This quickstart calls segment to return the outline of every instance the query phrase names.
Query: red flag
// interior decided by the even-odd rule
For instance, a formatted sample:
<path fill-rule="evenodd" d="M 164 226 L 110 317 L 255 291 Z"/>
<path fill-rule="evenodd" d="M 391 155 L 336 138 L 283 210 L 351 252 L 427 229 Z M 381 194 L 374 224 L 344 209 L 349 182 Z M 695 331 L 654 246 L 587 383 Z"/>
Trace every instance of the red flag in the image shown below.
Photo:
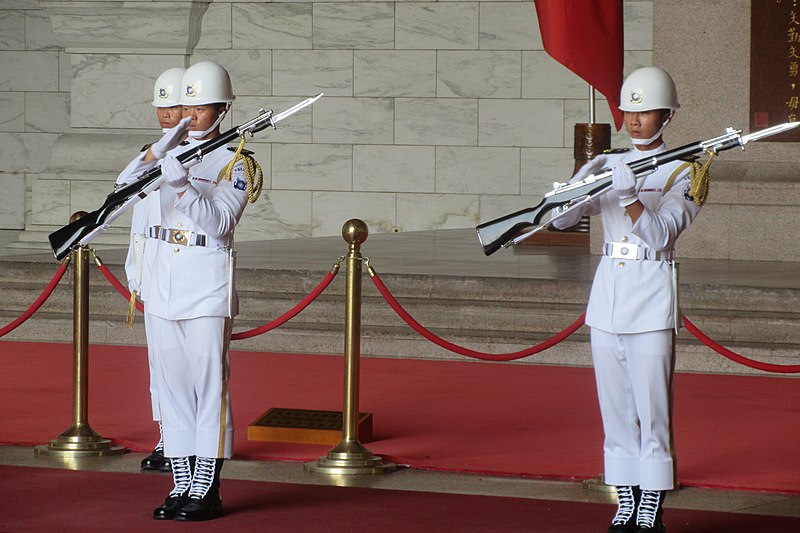
<path fill-rule="evenodd" d="M 605 96 L 609 104 L 617 129 L 621 129 L 623 113 L 619 109 L 624 59 L 623 22 L 622 0 L 536 0 L 535 4 L 544 48 L 549 55 L 579 76 Z"/>

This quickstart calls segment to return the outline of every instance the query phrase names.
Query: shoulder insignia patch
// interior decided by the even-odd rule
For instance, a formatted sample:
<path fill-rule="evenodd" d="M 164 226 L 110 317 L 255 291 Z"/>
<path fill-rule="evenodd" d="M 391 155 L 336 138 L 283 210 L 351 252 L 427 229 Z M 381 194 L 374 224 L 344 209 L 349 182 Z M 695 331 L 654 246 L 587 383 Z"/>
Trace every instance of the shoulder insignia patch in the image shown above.
<path fill-rule="evenodd" d="M 691 194 L 691 183 L 686 183 L 683 190 L 683 195 L 685 200 L 693 202 L 695 201 L 695 199 Z"/>

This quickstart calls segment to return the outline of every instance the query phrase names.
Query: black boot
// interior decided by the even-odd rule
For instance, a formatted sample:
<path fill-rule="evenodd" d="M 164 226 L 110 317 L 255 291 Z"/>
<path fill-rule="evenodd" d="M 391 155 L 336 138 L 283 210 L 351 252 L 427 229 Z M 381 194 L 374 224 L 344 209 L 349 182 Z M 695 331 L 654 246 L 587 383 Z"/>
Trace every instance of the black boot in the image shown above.
<path fill-rule="evenodd" d="M 636 529 L 636 511 L 641 492 L 638 486 L 617 486 L 616 488 L 618 507 L 616 515 L 612 520 L 612 523 L 606 533 L 633 533 Z"/>
<path fill-rule="evenodd" d="M 157 520 L 167 520 L 174 519 L 177 512 L 188 502 L 195 459 L 194 457 L 177 457 L 172 459 L 174 487 L 162 505 L 153 510 L 153 518 Z"/>
<path fill-rule="evenodd" d="M 141 461 L 141 469 L 151 471 L 158 471 L 162 469 L 163 464 L 165 460 L 163 453 L 163 447 L 156 447 L 149 456 L 148 456 Z"/>
<path fill-rule="evenodd" d="M 152 471 L 171 472 L 171 463 L 169 458 L 164 457 L 163 450 L 164 449 L 162 427 L 160 420 L 158 423 L 160 435 L 159 441 L 150 455 L 141 461 L 141 470 Z"/>
<path fill-rule="evenodd" d="M 221 516 L 223 512 L 221 500 L 219 493 L 220 474 L 224 459 L 216 458 L 197 457 L 197 461 L 195 467 L 188 499 L 186 504 L 176 513 L 175 519 L 179 521 L 201 521 L 210 520 Z"/>
<path fill-rule="evenodd" d="M 663 504 L 666 492 L 665 491 L 641 490 L 641 499 L 638 506 L 636 520 L 637 527 L 634 533 L 666 533 L 666 528 L 663 523 L 662 517 L 663 513 Z"/>

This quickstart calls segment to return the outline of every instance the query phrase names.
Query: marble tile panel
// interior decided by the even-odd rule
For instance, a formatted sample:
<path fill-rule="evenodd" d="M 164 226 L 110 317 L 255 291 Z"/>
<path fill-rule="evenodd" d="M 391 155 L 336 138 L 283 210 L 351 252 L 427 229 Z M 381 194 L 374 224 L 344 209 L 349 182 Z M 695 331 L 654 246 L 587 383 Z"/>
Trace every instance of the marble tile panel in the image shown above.
<path fill-rule="evenodd" d="M 226 2 L 224 3 L 215 3 L 209 4 L 201 22 L 201 34 L 194 49 L 228 49 L 232 47 L 233 24 L 232 21 L 232 7 L 235 8 L 236 4 Z M 253 46 L 248 48 L 267 48 L 265 47 Z"/>
<path fill-rule="evenodd" d="M 396 225 L 396 201 L 394 193 L 365 192 L 338 192 L 316 191 L 313 195 L 313 225 L 312 236 L 316 237 L 341 235 L 342 227 L 348 220 L 356 218 L 365 222 L 370 233 L 383 233 L 390 232 Z"/>
<path fill-rule="evenodd" d="M 518 194 L 520 190 L 520 150 L 516 148 L 484 147 L 440 147 L 436 147 L 436 192 L 445 193 L 500 194 Z"/>
<path fill-rule="evenodd" d="M 499 1 L 495 2 L 480 2 L 479 46 L 480 50 L 527 50 L 542 49 L 541 37 L 535 11 L 534 2 L 512 2 Z"/>
<path fill-rule="evenodd" d="M 436 229 L 452 229 L 476 226 L 479 219 L 479 199 L 477 195 L 452 194 L 397 194 L 397 227 L 403 232 Z"/>
<path fill-rule="evenodd" d="M 168 68 L 183 64 L 183 56 L 160 55 L 75 54 L 71 54 L 73 75 L 72 82 L 71 117 L 73 127 L 120 128 L 149 128 L 153 125 L 152 89 L 154 81 L 159 74 Z"/>
<path fill-rule="evenodd" d="M 437 56 L 437 97 L 505 98 L 519 98 L 521 93 L 521 53 L 506 51 L 438 51 Z"/>
<path fill-rule="evenodd" d="M 526 208 L 532 207 L 538 204 L 541 198 L 536 196 L 520 195 L 487 195 L 480 195 L 480 214 L 479 223 L 485 223 Z"/>
<path fill-rule="evenodd" d="M 27 11 L 25 14 L 25 48 L 28 50 L 52 50 L 56 51 L 62 48 L 58 42 L 54 34 L 50 17 L 42 11 Z"/>
<path fill-rule="evenodd" d="M 362 146 L 358 145 L 353 147 L 353 190 L 358 191 L 401 192 L 433 192 L 435 184 L 435 146 Z"/>
<path fill-rule="evenodd" d="M 233 48 L 272 49 L 312 49 L 312 25 L 313 3 L 308 3 L 271 3 L 261 4 L 249 3 L 232 5 L 233 13 Z"/>
<path fill-rule="evenodd" d="M 30 209 L 30 223 L 35 224 L 56 225 L 61 226 L 67 223 L 74 210 L 71 209 L 70 200 L 70 182 L 57 179 L 57 176 L 51 176 L 56 179 L 34 179 L 31 186 Z"/>
<path fill-rule="evenodd" d="M 0 131 L 5 132 L 17 132 L 21 133 L 25 131 L 25 93 L 21 92 L 0 92 Z"/>
<path fill-rule="evenodd" d="M 58 82 L 57 86 L 59 91 L 66 92 L 71 91 L 72 80 L 71 59 L 71 55 L 61 51 L 58 54 L 58 76 L 57 80 Z"/>
<path fill-rule="evenodd" d="M 478 101 L 471 99 L 440 99 L 415 98 L 411 99 L 397 99 L 395 103 L 395 144 L 432 145 L 462 145 L 473 146 L 477 144 L 478 111 Z"/>
<path fill-rule="evenodd" d="M 70 94 L 65 92 L 47 93 L 27 92 L 25 102 L 25 112 L 26 132 L 45 132 L 62 133 L 68 130 L 70 126 Z"/>
<path fill-rule="evenodd" d="M 258 132 L 248 144 L 271 143 L 312 143 L 312 119 L 314 112 L 314 106 L 300 111 L 278 123 L 275 131 L 271 128 Z M 236 98 L 233 107 L 233 120 L 234 124 L 240 124 L 257 116 L 259 109 L 271 109 L 276 115 L 303 100 L 305 96 L 292 97 L 288 96 L 273 97 L 259 96 L 245 96 Z"/>
<path fill-rule="evenodd" d="M 321 99 L 314 104 L 313 129 L 314 143 L 390 144 L 393 142 L 394 113 L 394 101 L 390 98 L 341 98 L 334 97 Z"/>
<path fill-rule="evenodd" d="M 574 166 L 573 151 L 569 148 L 523 148 L 521 156 L 521 194 L 538 198 L 534 205 L 538 204 L 542 197 L 553 188 L 553 182 L 566 182 L 571 177 Z"/>
<path fill-rule="evenodd" d="M 653 50 L 653 3 L 649 1 L 645 2 L 636 1 L 638 2 L 623 2 L 623 12 L 624 26 L 623 30 L 625 50 Z"/>
<path fill-rule="evenodd" d="M 537 100 L 481 99 L 479 106 L 478 145 L 483 146 L 557 147 L 562 147 L 564 109 L 562 100 Z"/>
<path fill-rule="evenodd" d="M 30 51 L 0 51 L 0 91 L 58 91 L 58 52 Z"/>
<path fill-rule="evenodd" d="M 293 144 L 279 145 L 272 145 L 272 188 L 290 190 L 321 190 L 350 191 L 352 187 L 352 146 L 327 144 L 314 145 L 302 144 Z"/>
<path fill-rule="evenodd" d="M 16 174 L 0 173 L 0 187 L 2 187 L 3 193 L 0 197 L 0 228 L 5 229 L 20 229 L 24 228 L 25 222 L 25 199 L 26 193 L 25 180 L 25 176 L 21 174 Z"/>
<path fill-rule="evenodd" d="M 0 10 L 34 10 L 40 8 L 40 0 L 0 0 Z"/>
<path fill-rule="evenodd" d="M 229 72 L 235 95 L 238 96 L 254 95 L 258 96 L 271 94 L 272 81 L 271 79 L 272 59 L 270 50 L 243 50 L 197 50 L 192 57 L 192 64 L 205 60 L 213 61 L 225 67 Z"/>
<path fill-rule="evenodd" d="M 25 11 L 5 10 L 0 13 L 0 50 L 6 51 L 15 50 L 25 50 Z"/>
<path fill-rule="evenodd" d="M 353 51 L 325 50 L 274 50 L 272 60 L 273 95 L 294 95 L 298 94 L 313 95 L 323 92 L 328 96 L 353 96 Z"/>
<path fill-rule="evenodd" d="M 297 191 L 265 190 L 256 202 L 247 206 L 236 230 L 236 242 L 255 241 L 307 237 L 311 237 L 312 212 L 311 214 L 312 196 L 312 191 Z"/>
<path fill-rule="evenodd" d="M 315 3 L 313 11 L 313 48 L 318 49 L 389 49 L 394 48 L 395 4 L 387 2 L 359 2 L 357 3 Z"/>
<path fill-rule="evenodd" d="M 477 49 L 479 45 L 479 2 L 460 2 L 446 3 L 412 2 L 396 4 L 395 41 L 395 49 Z"/>
<path fill-rule="evenodd" d="M 436 97 L 436 51 L 403 51 L 383 50 L 379 51 L 357 50 L 354 53 L 354 96 L 425 97 Z"/>
<path fill-rule="evenodd" d="M 34 173 L 43 171 L 50 161 L 53 146 L 58 135 L 46 133 L 0 133 L 0 167 L 4 172 L 19 173 L 27 172 Z"/>
<path fill-rule="evenodd" d="M 544 51 L 522 51 L 522 98 L 562 98 L 566 99 L 583 98 L 588 98 L 588 85 L 584 80 L 556 61 Z"/>

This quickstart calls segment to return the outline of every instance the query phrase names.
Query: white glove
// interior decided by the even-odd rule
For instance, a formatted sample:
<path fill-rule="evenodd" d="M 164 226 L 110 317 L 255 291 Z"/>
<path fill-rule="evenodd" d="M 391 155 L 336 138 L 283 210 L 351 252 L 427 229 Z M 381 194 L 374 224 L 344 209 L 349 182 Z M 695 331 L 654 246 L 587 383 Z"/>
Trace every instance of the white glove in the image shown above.
<path fill-rule="evenodd" d="M 581 167 L 569 181 L 571 184 L 584 179 L 590 175 L 595 174 L 606 166 L 608 162 L 608 156 L 604 154 L 598 154 Z"/>
<path fill-rule="evenodd" d="M 184 165 L 177 160 L 174 156 L 168 155 L 162 160 L 161 165 L 162 174 L 164 175 L 166 183 L 174 189 L 176 193 L 181 193 L 186 191 L 190 187 L 188 178 L 189 174 L 188 169 L 192 166 L 197 163 L 196 158 L 191 162 Z"/>
<path fill-rule="evenodd" d="M 134 279 L 130 279 L 132 280 L 128 280 L 128 284 L 129 292 L 133 293 L 134 291 L 138 294 L 142 293 L 141 292 L 139 283 Z"/>
<path fill-rule="evenodd" d="M 613 167 L 612 182 L 612 187 L 615 193 L 620 198 L 620 205 L 624 207 L 633 203 L 637 200 L 636 181 L 635 175 L 628 165 L 620 161 Z"/>
<path fill-rule="evenodd" d="M 168 151 L 178 146 L 185 138 L 191 121 L 191 117 L 184 117 L 177 125 L 170 129 L 156 142 L 150 146 L 150 150 L 156 159 L 162 159 Z"/>

